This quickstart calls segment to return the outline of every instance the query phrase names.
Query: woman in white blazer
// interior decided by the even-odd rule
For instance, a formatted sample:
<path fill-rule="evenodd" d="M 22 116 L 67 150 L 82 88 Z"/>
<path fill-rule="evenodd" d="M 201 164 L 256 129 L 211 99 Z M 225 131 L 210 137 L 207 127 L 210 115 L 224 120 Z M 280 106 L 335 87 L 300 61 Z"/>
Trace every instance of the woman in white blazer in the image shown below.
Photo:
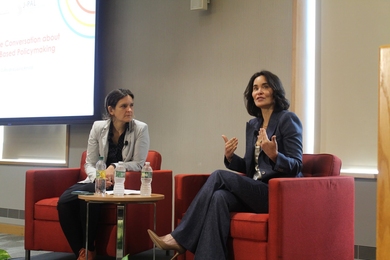
<path fill-rule="evenodd" d="M 112 189 L 114 182 L 114 178 L 115 168 L 119 161 L 123 161 L 127 171 L 140 171 L 145 162 L 149 148 L 149 136 L 147 123 L 142 122 L 134 119 L 133 107 L 134 105 L 134 95 L 130 90 L 124 89 L 117 89 L 110 92 L 105 99 L 106 119 L 94 122 L 88 140 L 86 164 L 84 165 L 87 176 L 84 180 L 79 182 L 72 186 L 63 193 L 59 199 L 57 208 L 59 215 L 59 220 L 63 231 L 72 249 L 78 260 L 84 260 L 86 255 L 85 248 L 86 208 L 85 201 L 79 200 L 77 195 L 71 193 L 74 191 L 82 191 L 95 192 L 95 183 L 96 173 L 95 164 L 102 155 L 107 166 L 106 171 L 106 183 L 107 189 Z M 97 223 L 99 214 L 100 204 L 91 204 L 89 209 L 88 252 L 88 260 L 95 259 L 96 255 L 94 241 L 95 242 Z"/>

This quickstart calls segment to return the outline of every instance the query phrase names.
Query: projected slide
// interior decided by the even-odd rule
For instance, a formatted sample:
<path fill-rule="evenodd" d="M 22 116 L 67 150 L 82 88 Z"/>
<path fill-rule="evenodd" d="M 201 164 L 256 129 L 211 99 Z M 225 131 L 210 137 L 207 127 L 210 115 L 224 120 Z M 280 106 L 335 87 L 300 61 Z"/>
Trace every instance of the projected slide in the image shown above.
<path fill-rule="evenodd" d="M 93 115 L 94 99 L 95 34 L 95 17 L 96 3 L 92 0 L 32 0 L 28 1 L 16 0 L 0 0 L 0 118 L 45 117 L 80 116 Z"/>

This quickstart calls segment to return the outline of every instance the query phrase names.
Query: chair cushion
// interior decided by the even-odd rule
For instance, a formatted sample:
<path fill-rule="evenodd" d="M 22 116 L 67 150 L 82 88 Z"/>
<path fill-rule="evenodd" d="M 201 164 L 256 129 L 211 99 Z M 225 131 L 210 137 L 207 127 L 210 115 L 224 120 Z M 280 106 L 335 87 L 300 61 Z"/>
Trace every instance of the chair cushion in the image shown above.
<path fill-rule="evenodd" d="M 44 199 L 37 202 L 34 207 L 34 219 L 37 220 L 55 221 L 59 221 L 57 209 L 58 197 L 54 197 L 52 198 Z M 101 211 L 99 221 L 101 223 L 109 224 L 114 225 L 116 224 L 116 205 L 112 204 L 105 204 L 101 206 Z"/>
<path fill-rule="evenodd" d="M 230 236 L 233 239 L 241 239 L 262 242 L 268 241 L 268 226 L 269 214 L 260 214 L 244 212 L 231 212 Z M 181 220 L 180 218 L 178 224 Z"/>
<path fill-rule="evenodd" d="M 267 241 L 268 233 L 268 224 L 269 214 L 244 213 L 231 213 L 231 218 L 230 235 L 234 240 L 235 238 L 256 241 Z"/>

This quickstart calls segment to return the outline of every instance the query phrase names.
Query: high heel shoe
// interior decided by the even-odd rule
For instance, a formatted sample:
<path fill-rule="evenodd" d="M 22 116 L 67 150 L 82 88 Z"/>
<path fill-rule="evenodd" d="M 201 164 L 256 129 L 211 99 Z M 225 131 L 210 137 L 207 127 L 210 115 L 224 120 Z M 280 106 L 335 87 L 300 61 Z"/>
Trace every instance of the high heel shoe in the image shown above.
<path fill-rule="evenodd" d="M 175 255 L 170 259 L 172 260 L 176 259 L 178 255 L 185 253 L 186 249 L 184 248 L 179 244 L 175 241 L 175 244 L 173 245 L 169 245 L 160 237 L 155 234 L 152 230 L 148 229 L 148 233 L 151 239 L 157 247 L 163 250 L 172 250 L 176 251 Z"/>
<path fill-rule="evenodd" d="M 86 259 L 86 250 L 85 248 L 81 248 L 79 251 L 79 258 L 78 256 L 77 260 L 94 260 L 96 257 L 96 251 L 92 251 L 88 250 L 88 259 Z"/>

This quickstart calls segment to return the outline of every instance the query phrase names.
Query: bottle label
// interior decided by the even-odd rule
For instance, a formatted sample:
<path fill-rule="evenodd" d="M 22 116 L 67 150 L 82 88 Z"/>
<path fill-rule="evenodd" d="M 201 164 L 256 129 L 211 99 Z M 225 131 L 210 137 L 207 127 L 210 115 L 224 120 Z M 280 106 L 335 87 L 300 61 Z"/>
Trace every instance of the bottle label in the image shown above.
<path fill-rule="evenodd" d="M 152 172 L 147 172 L 143 171 L 142 173 L 141 171 L 141 178 L 152 178 Z"/>
<path fill-rule="evenodd" d="M 125 178 L 126 172 L 124 171 L 115 171 L 115 177 L 124 178 Z"/>
<path fill-rule="evenodd" d="M 106 177 L 105 170 L 97 170 L 96 173 L 96 178 L 104 178 L 105 180 Z"/>

